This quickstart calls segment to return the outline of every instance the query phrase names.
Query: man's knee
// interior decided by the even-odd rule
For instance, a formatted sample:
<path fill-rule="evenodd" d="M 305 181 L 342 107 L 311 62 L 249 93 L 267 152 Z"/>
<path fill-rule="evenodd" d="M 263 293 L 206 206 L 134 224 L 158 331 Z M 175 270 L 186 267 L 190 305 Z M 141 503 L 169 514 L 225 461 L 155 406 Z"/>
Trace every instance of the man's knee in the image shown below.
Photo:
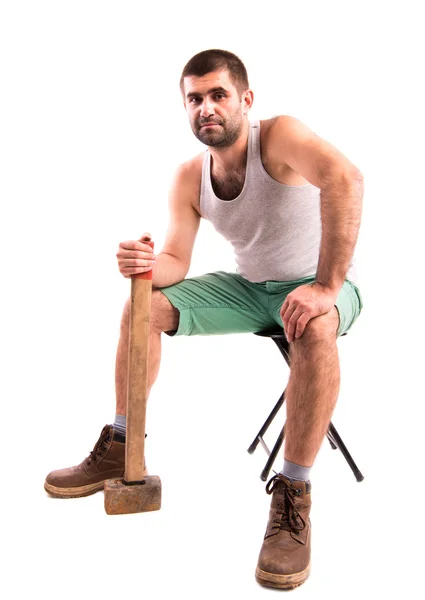
<path fill-rule="evenodd" d="M 308 322 L 301 337 L 293 341 L 293 344 L 298 345 L 303 345 L 321 343 L 325 341 L 336 341 L 337 333 L 339 326 L 339 313 L 335 306 L 330 312 L 311 319 Z"/>
<path fill-rule="evenodd" d="M 151 304 L 150 325 L 151 329 L 161 332 L 177 330 L 179 322 L 179 311 L 174 307 L 160 290 L 153 290 L 152 293 Z M 121 327 L 128 331 L 130 319 L 130 312 L 131 300 L 129 297 L 124 305 Z"/>
<path fill-rule="evenodd" d="M 175 331 L 178 329 L 179 321 L 179 311 L 173 306 L 165 295 L 159 290 L 153 290 L 152 295 L 151 316 L 150 320 L 151 328 L 161 332 Z"/>

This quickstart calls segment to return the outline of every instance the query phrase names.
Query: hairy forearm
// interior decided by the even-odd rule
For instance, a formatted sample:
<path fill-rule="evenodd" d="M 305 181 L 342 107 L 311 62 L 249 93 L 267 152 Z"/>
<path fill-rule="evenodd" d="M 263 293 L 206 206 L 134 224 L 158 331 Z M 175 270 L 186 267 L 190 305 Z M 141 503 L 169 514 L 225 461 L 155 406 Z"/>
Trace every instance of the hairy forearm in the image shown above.
<path fill-rule="evenodd" d="M 361 175 L 357 177 L 345 178 L 337 182 L 330 183 L 326 188 L 321 190 L 321 208 L 322 234 L 320 252 L 316 280 L 336 294 L 338 293 L 344 282 L 355 247 L 357 241 L 361 219 L 363 192 L 363 181 Z"/>
<path fill-rule="evenodd" d="M 156 262 L 153 269 L 152 280 L 152 287 L 155 288 L 167 287 L 183 280 L 188 272 L 188 266 L 172 255 L 164 253 L 161 253 L 156 256 Z"/>

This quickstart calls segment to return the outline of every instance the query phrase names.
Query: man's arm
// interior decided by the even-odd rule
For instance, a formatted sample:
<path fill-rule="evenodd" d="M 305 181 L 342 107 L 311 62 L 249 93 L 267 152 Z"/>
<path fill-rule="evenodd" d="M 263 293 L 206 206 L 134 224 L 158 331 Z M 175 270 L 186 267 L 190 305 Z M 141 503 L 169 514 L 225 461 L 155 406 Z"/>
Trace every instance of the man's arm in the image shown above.
<path fill-rule="evenodd" d="M 169 221 L 167 233 L 163 248 L 156 258 L 156 262 L 153 272 L 152 284 L 154 288 L 166 287 L 182 281 L 189 271 L 193 249 L 200 222 L 200 215 L 195 209 L 199 193 L 200 172 L 196 167 L 196 159 L 180 165 L 172 183 L 169 195 Z"/>
<path fill-rule="evenodd" d="M 322 236 L 316 280 L 336 297 L 344 281 L 357 241 L 361 218 L 363 191 L 363 178 L 361 173 L 345 156 L 329 143 L 319 137 L 304 124 L 289 115 L 276 118 L 270 130 L 267 142 L 268 150 L 274 161 L 279 160 L 285 163 L 296 172 L 321 190 L 321 206 Z"/>
<path fill-rule="evenodd" d="M 162 251 L 157 256 L 152 281 L 153 288 L 165 287 L 177 283 L 185 278 L 189 270 L 192 253 L 201 218 L 195 208 L 199 194 L 200 176 L 194 160 L 180 166 L 172 183 L 169 196 L 169 220 L 167 233 Z"/>
<path fill-rule="evenodd" d="M 283 116 L 275 118 L 267 135 L 267 155 L 273 163 L 287 165 L 294 171 L 321 190 L 321 206 L 322 236 L 315 283 L 300 286 L 287 296 L 280 312 L 286 336 L 289 342 L 301 337 L 307 324 L 311 319 L 330 312 L 333 308 L 339 292 L 343 284 L 356 243 L 360 226 L 363 192 L 363 178 L 360 172 L 346 157 L 330 144 L 318 136 L 302 123 L 293 117 Z"/>
<path fill-rule="evenodd" d="M 152 288 L 158 288 L 170 286 L 184 279 L 189 269 L 194 242 L 199 228 L 200 216 L 194 207 L 198 204 L 200 174 L 199 161 L 193 160 L 180 166 L 175 175 L 169 194 L 169 225 L 163 249 L 158 255 L 154 255 L 151 248 L 145 243 L 151 239 L 151 233 L 145 233 L 140 240 L 121 242 L 117 254 L 119 270 L 125 278 L 140 273 L 144 273 L 153 269 L 152 278 Z"/>

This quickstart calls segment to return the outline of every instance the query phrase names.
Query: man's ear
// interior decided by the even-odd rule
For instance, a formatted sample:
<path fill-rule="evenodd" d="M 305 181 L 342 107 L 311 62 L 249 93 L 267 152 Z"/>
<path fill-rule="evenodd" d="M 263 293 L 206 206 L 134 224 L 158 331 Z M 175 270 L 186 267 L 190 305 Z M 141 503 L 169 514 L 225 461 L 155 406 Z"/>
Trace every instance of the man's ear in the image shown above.
<path fill-rule="evenodd" d="M 254 99 L 254 94 L 252 90 L 248 89 L 243 94 L 243 98 L 242 98 L 244 105 L 244 111 L 243 109 L 244 114 L 248 114 L 249 111 L 252 106 Z"/>

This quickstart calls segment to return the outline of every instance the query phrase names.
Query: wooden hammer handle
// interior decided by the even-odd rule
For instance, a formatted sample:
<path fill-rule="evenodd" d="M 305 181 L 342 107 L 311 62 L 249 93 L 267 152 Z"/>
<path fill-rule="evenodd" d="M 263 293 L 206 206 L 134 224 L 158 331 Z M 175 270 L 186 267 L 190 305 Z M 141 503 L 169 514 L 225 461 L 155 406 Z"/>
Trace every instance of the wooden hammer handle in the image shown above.
<path fill-rule="evenodd" d="M 130 325 L 129 334 L 128 390 L 127 401 L 126 442 L 125 468 L 124 481 L 128 483 L 143 481 L 146 412 L 147 398 L 147 384 L 149 340 L 152 285 L 152 269 L 148 272 L 132 276 L 131 283 Z M 154 242 L 145 242 L 153 248 Z"/>

